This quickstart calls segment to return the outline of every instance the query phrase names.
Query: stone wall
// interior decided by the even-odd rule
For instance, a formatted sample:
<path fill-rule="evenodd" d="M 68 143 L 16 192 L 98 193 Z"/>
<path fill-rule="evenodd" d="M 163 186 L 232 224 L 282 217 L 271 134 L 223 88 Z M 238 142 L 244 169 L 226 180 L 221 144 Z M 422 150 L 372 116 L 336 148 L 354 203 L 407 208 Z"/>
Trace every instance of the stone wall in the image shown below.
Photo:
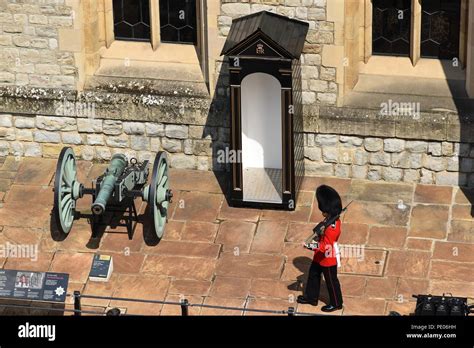
<path fill-rule="evenodd" d="M 346 136 L 333 134 L 317 134 L 305 133 L 305 166 L 307 175 L 326 175 L 347 178 L 367 179 L 372 181 L 407 182 L 415 182 L 428 184 L 474 186 L 474 144 L 442 141 L 431 141 L 409 140 L 393 138 Z"/>
<path fill-rule="evenodd" d="M 73 14 L 72 7 L 65 4 L 65 0 L 24 0 L 20 1 L 6 0 L 0 0 L 0 84 L 21 86 L 26 85 L 38 87 L 58 87 L 70 90 L 76 86 L 76 74 L 77 68 L 75 62 L 74 53 L 60 50 L 59 30 L 73 28 Z"/>
<path fill-rule="evenodd" d="M 59 116 L 31 116 L 2 114 L 0 118 L 0 156 L 38 157 L 57 158 L 59 153 L 64 146 L 71 146 L 74 150 L 77 157 L 86 160 L 110 160 L 112 155 L 116 153 L 125 153 L 129 158 L 134 157 L 141 161 L 147 159 L 153 160 L 156 153 L 162 150 L 167 151 L 170 155 L 172 167 L 203 170 L 208 170 L 213 167 L 212 159 L 213 147 L 213 142 L 225 141 L 229 134 L 224 128 L 208 127 L 191 125 L 166 124 L 154 122 L 135 122 L 89 118 L 78 118 Z M 205 132 L 210 135 L 204 137 Z"/>
<path fill-rule="evenodd" d="M 238 0 L 221 0 L 221 14 L 218 18 L 220 36 L 226 37 L 230 29 L 232 19 L 264 10 L 270 11 L 310 23 L 305 46 L 301 57 L 302 79 L 302 94 L 304 107 L 307 112 L 314 112 L 315 104 L 328 105 L 335 105 L 337 100 L 339 87 L 336 81 L 336 68 L 322 64 L 322 45 L 330 45 L 334 43 L 334 22 L 327 21 L 326 0 L 255 0 L 250 3 Z M 222 71 L 226 72 L 226 64 L 224 60 L 223 64 L 217 64 L 217 76 Z"/>

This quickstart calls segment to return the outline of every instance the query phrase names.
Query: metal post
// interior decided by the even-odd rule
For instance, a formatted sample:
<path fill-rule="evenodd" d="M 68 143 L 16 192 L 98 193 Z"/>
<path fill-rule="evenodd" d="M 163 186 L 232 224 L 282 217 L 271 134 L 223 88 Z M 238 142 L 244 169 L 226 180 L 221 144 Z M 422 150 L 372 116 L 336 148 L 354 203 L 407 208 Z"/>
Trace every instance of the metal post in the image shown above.
<path fill-rule="evenodd" d="M 181 306 L 182 316 L 189 316 L 189 312 L 188 309 L 189 303 L 187 299 L 184 299 L 179 302 L 181 302 Z"/>
<path fill-rule="evenodd" d="M 295 308 L 293 307 L 289 307 L 288 310 L 288 316 L 294 316 L 295 314 Z"/>
<path fill-rule="evenodd" d="M 75 313 L 74 311 L 74 316 L 81 316 L 81 296 L 80 291 L 74 291 L 73 295 L 74 299 L 74 307 Z"/>

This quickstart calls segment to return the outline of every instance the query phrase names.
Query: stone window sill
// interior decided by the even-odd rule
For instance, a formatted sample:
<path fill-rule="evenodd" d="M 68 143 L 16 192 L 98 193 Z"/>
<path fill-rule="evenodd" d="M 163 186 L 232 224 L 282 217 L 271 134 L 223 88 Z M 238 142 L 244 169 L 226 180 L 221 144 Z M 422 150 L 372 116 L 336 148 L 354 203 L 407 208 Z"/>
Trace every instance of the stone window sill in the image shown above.
<path fill-rule="evenodd" d="M 115 40 L 109 48 L 103 47 L 100 52 L 100 65 L 94 75 L 89 77 L 85 89 L 95 88 L 106 89 L 116 92 L 129 86 L 129 92 L 133 92 L 134 86 L 151 89 L 164 94 L 174 93 L 181 88 L 190 89 L 192 95 L 209 95 L 196 50 L 193 45 L 167 44 L 163 43 L 154 51 L 149 43 L 123 41 Z"/>

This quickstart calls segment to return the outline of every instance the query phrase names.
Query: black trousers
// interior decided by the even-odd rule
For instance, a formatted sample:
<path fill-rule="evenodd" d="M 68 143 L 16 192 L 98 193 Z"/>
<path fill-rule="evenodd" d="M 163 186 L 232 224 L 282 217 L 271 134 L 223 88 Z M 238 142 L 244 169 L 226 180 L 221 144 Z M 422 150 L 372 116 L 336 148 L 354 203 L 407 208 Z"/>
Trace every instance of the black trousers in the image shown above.
<path fill-rule="evenodd" d="M 306 286 L 304 295 L 308 300 L 318 302 L 320 290 L 321 274 L 322 272 L 324 274 L 324 278 L 328 289 L 330 304 L 334 306 L 341 306 L 343 302 L 341 289 L 339 281 L 337 277 L 337 266 L 324 267 L 317 263 L 313 262 L 309 270 L 309 274 Z"/>

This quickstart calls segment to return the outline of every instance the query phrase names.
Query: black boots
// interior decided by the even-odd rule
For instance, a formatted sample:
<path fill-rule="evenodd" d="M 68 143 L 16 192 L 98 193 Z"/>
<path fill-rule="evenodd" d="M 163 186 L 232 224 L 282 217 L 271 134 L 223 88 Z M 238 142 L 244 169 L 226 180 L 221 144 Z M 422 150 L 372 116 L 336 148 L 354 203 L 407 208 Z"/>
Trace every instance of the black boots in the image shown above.
<path fill-rule="evenodd" d="M 297 303 L 304 304 L 309 304 L 313 306 L 317 306 L 318 305 L 318 301 L 312 301 L 308 300 L 305 296 L 301 295 L 300 294 L 297 298 Z M 343 308 L 342 305 L 338 306 L 334 306 L 330 304 L 321 307 L 321 311 L 326 312 L 332 312 L 337 310 L 341 310 Z"/>
<path fill-rule="evenodd" d="M 317 306 L 318 302 L 319 301 L 311 301 L 307 299 L 307 298 L 302 295 L 299 295 L 297 298 L 297 303 L 304 304 L 309 304 L 313 306 Z"/>
<path fill-rule="evenodd" d="M 321 308 L 321 311 L 326 312 L 331 312 L 342 309 L 342 305 L 340 306 L 335 306 L 328 304 L 330 305 L 326 305 Z"/>

